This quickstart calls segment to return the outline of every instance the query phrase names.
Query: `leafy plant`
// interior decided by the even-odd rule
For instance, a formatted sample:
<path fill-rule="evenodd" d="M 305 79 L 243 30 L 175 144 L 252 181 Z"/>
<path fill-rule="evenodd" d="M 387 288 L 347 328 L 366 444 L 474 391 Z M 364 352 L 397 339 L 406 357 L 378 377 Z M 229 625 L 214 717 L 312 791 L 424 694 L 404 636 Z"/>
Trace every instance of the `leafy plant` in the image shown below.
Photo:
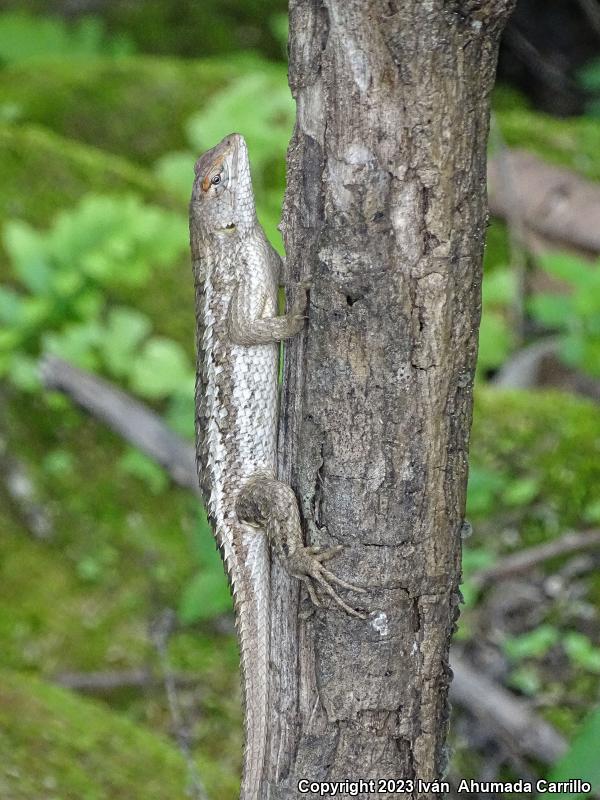
<path fill-rule="evenodd" d="M 566 253 L 553 253 L 542 256 L 540 260 L 542 266 L 549 275 L 567 284 L 570 292 L 558 294 L 541 293 L 531 298 L 529 305 L 530 312 L 541 325 L 560 333 L 560 354 L 566 363 L 584 371 L 595 377 L 600 377 L 600 271 L 597 265 L 589 265 L 577 257 Z"/>
<path fill-rule="evenodd" d="M 144 205 L 135 197 L 115 197 L 88 195 L 75 209 L 59 213 L 49 231 L 39 232 L 21 221 L 8 221 L 4 227 L 4 246 L 10 258 L 16 286 L 0 285 L 0 322 L 4 326 L 0 338 L 0 375 L 6 375 L 19 389 L 30 390 L 38 389 L 37 358 L 40 351 L 49 351 L 89 370 L 103 370 L 148 400 L 169 400 L 174 415 L 190 414 L 186 432 L 191 429 L 194 374 L 187 355 L 178 342 L 152 335 L 152 324 L 149 318 L 133 308 L 109 305 L 109 291 L 123 287 L 142 287 L 155 270 L 171 264 L 188 247 L 185 220 L 178 215 L 155 207 Z M 136 471 L 155 489 L 160 483 L 146 466 Z"/>
<path fill-rule="evenodd" d="M 23 12 L 5 12 L 0 15 L 0 62 L 9 63 L 28 61 L 42 58 L 57 57 L 64 59 L 85 59 L 95 56 L 113 57 L 127 55 L 133 52 L 133 45 L 129 38 L 123 35 L 109 37 L 106 33 L 102 22 L 96 17 L 86 17 L 75 23 L 68 24 L 60 18 L 34 16 Z"/>
<path fill-rule="evenodd" d="M 497 268 L 484 276 L 482 288 L 482 314 L 479 333 L 479 343 L 477 369 L 479 374 L 483 375 L 500 367 L 514 348 L 514 339 L 509 322 L 508 308 L 513 301 L 516 290 L 516 282 L 514 270 L 505 267 Z"/>

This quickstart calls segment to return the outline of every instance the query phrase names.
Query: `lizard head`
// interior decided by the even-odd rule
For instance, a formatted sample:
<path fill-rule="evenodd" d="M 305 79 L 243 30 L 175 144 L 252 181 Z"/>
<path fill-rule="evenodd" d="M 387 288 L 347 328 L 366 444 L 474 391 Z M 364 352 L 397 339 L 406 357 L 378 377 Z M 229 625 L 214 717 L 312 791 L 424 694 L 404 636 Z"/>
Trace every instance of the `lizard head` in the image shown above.
<path fill-rule="evenodd" d="M 190 205 L 190 217 L 193 222 L 197 222 L 205 234 L 230 234 L 255 225 L 256 218 L 247 147 L 244 139 L 240 134 L 232 133 L 200 157 L 195 164 L 195 177 Z"/>

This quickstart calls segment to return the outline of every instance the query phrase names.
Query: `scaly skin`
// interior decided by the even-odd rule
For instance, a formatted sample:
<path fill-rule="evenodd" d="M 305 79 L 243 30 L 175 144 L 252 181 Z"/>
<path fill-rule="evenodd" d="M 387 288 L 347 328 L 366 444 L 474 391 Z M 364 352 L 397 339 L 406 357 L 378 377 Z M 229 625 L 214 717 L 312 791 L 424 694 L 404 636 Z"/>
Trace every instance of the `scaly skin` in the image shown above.
<path fill-rule="evenodd" d="M 304 547 L 296 498 L 290 488 L 276 479 L 276 453 L 278 342 L 302 330 L 307 287 L 300 286 L 290 312 L 277 317 L 277 293 L 281 260 L 268 242 L 256 217 L 246 144 L 239 134 L 231 134 L 198 159 L 190 207 L 190 238 L 196 289 L 197 345 L 196 424 L 197 457 L 200 483 L 207 511 L 222 554 L 233 595 L 240 648 L 246 725 L 246 739 L 241 800 L 259 800 L 266 741 L 269 661 L 270 543 L 289 573 L 304 581 L 314 603 L 320 605 L 314 586 L 318 586 L 350 614 L 362 616 L 340 599 L 331 584 L 352 588 L 323 567 L 322 562 L 334 556 L 341 548 Z"/>

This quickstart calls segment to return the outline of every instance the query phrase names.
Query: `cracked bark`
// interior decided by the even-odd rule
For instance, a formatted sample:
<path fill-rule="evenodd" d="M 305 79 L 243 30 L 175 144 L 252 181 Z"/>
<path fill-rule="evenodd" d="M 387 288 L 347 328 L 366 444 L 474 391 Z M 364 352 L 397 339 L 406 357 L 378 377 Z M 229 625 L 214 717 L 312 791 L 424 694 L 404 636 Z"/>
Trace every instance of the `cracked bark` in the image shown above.
<path fill-rule="evenodd" d="M 459 602 L 460 532 L 463 521 L 486 211 L 485 160 L 489 106 L 499 36 L 513 0 L 471 1 L 290 0 L 290 83 L 297 102 L 297 122 L 288 154 L 288 185 L 283 224 L 291 278 L 312 278 L 307 333 L 287 345 L 280 436 L 280 473 L 297 491 L 305 517 L 314 515 L 313 541 L 346 545 L 331 566 L 340 577 L 369 588 L 367 596 L 346 594 L 348 601 L 371 612 L 368 621 L 355 620 L 327 607 L 299 621 L 299 589 L 273 564 L 271 727 L 264 796 L 275 799 L 318 796 L 298 792 L 298 780 L 440 779 L 444 770 L 450 672 L 447 653 Z M 438 791 L 388 793 L 392 797 L 437 797 Z"/>

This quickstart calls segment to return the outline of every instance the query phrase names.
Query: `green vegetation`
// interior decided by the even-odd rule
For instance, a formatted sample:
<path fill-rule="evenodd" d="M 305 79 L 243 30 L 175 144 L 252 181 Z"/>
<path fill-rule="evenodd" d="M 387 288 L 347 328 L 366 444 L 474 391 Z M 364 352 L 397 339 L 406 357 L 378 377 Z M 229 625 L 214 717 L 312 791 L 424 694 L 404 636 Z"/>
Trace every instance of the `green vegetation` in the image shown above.
<path fill-rule="evenodd" d="M 107 37 L 103 25 L 98 18 L 88 17 L 69 25 L 59 18 L 52 18 L 37 17 L 27 13 L 16 13 L 4 13 L 0 18 L 0 63 L 33 63 L 33 69 L 41 59 L 53 58 L 62 60 L 66 57 L 77 62 L 96 56 L 111 57 L 122 56 L 132 51 L 132 45 L 127 36 Z"/>
<path fill-rule="evenodd" d="M 46 684 L 32 677 L 2 672 L 0 676 L 0 795 L 11 800 L 29 800 L 33 798 L 60 798 L 64 800 L 112 800 L 116 798 L 142 798 L 154 800 L 165 797 L 184 797 L 186 785 L 186 769 L 182 757 L 168 741 L 95 703 L 78 698 L 71 693 Z"/>
<path fill-rule="evenodd" d="M 122 36 L 124 31 L 140 52 L 174 55 L 191 58 L 222 54 L 230 55 L 241 50 L 257 50 L 268 58 L 285 59 L 285 41 L 283 37 L 287 7 L 285 0 L 235 0 L 235 3 L 221 0 L 204 0 L 200 3 L 182 3 L 178 0 L 147 0 L 143 3 L 132 3 L 127 0 L 112 0 L 98 8 L 112 38 Z M 20 10 L 24 7 L 38 15 L 65 13 L 65 4 L 60 0 L 4 0 L 3 7 Z M 70 6 L 68 11 L 76 11 L 77 7 Z"/>
<path fill-rule="evenodd" d="M 185 123 L 213 94 L 243 74 L 247 59 L 223 62 L 209 60 L 188 62 L 165 58 L 136 57 L 111 60 L 92 58 L 82 62 L 48 60 L 34 70 L 24 64 L 14 64 L 0 71 L 0 121 L 40 125 L 56 133 L 149 166 L 166 152 L 186 148 Z"/>
<path fill-rule="evenodd" d="M 540 293 L 532 297 L 530 303 L 530 310 L 535 320 L 547 329 L 560 332 L 560 351 L 564 362 L 597 378 L 600 378 L 600 262 L 591 265 L 581 259 L 565 253 L 553 253 L 540 257 L 540 264 L 549 275 L 563 282 L 568 288 L 567 297 L 563 294 Z"/>
<path fill-rule="evenodd" d="M 4 219 L 13 218 L 39 225 L 47 224 L 58 211 L 69 207 L 87 192 L 112 193 L 119 191 L 135 192 L 148 199 L 160 198 L 162 202 L 169 200 L 150 174 L 123 158 L 111 155 L 36 127 L 6 125 L 0 127 L 0 149 L 2 153 L 2 182 L 0 186 L 0 205 Z"/>

